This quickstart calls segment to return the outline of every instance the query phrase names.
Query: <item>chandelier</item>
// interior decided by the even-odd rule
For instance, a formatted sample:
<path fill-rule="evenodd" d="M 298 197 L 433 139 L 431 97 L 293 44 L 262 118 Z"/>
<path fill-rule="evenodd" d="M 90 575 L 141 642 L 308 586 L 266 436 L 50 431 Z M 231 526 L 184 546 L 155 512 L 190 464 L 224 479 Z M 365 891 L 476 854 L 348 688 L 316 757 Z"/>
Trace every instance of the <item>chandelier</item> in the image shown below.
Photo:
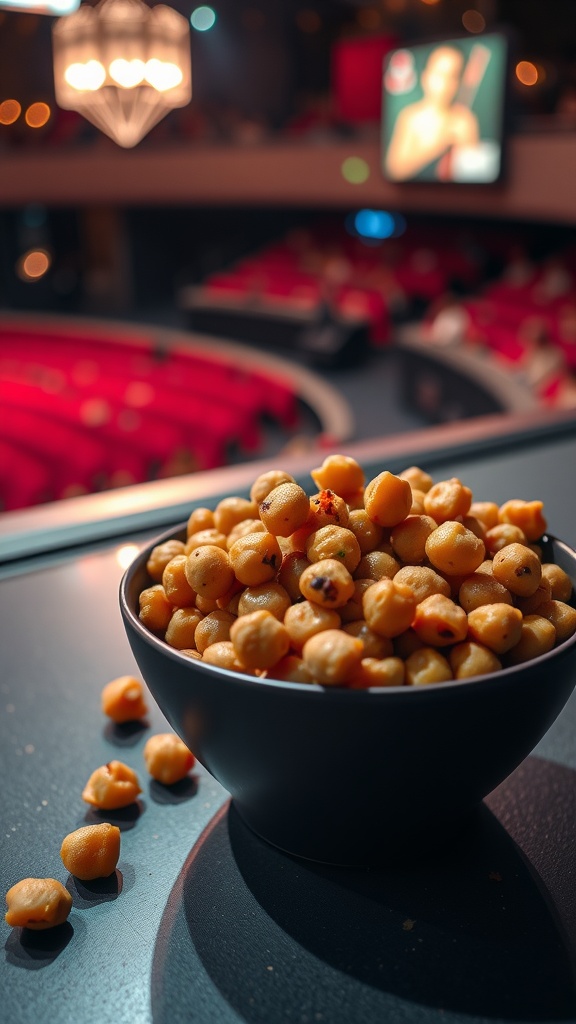
<path fill-rule="evenodd" d="M 57 20 L 53 27 L 54 75 L 56 101 L 60 107 L 77 111 L 119 145 L 126 148 L 134 147 L 171 109 L 187 105 L 191 98 L 191 69 L 189 25 L 186 19 L 171 8 L 161 5 L 150 8 L 140 0 L 103 0 L 94 7 L 83 3 L 75 13 Z"/>

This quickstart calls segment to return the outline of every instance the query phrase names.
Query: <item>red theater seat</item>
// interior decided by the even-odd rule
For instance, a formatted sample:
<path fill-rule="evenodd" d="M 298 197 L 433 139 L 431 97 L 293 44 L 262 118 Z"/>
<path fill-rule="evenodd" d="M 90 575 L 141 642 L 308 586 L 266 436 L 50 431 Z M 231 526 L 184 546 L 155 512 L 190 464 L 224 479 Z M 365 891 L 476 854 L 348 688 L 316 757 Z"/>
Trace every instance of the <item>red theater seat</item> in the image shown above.
<path fill-rule="evenodd" d="M 8 512 L 32 506 L 48 500 L 52 492 L 49 470 L 45 463 L 24 448 L 18 446 L 17 442 L 11 442 L 0 438 L 0 510 Z"/>
<path fill-rule="evenodd" d="M 28 410 L 13 407 L 5 410 L 0 423 L 0 439 L 11 444 L 15 444 L 44 464 L 50 473 L 51 497 L 57 499 L 81 493 L 88 493 L 105 486 L 108 464 L 105 446 L 94 439 L 86 437 L 81 431 L 50 420 L 41 413 L 33 413 Z"/>

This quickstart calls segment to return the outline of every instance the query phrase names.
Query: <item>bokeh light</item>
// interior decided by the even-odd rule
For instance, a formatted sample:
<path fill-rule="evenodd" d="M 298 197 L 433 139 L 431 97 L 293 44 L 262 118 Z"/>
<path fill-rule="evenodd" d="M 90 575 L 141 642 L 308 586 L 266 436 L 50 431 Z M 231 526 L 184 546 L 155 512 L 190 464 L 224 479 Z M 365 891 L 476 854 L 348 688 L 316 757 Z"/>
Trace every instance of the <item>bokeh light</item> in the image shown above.
<path fill-rule="evenodd" d="M 484 31 L 486 27 L 486 21 L 483 15 L 480 11 L 473 9 L 467 9 L 462 16 L 462 24 L 466 31 L 476 34 Z"/>
<path fill-rule="evenodd" d="M 22 108 L 20 103 L 14 99 L 5 99 L 0 105 L 0 124 L 9 125 L 14 123 L 20 116 Z"/>
<path fill-rule="evenodd" d="M 121 569 L 126 570 L 135 559 L 139 552 L 138 546 L 134 544 L 125 544 L 116 549 L 115 558 L 117 563 Z"/>
<path fill-rule="evenodd" d="M 207 31 L 213 27 L 216 21 L 216 12 L 210 7 L 204 5 L 194 9 L 190 17 L 190 21 L 193 28 L 197 31 L 203 32 Z"/>
<path fill-rule="evenodd" d="M 99 61 L 92 59 L 84 63 L 80 62 L 74 62 L 65 69 L 64 76 L 65 81 L 70 87 L 79 91 L 97 91 L 104 83 L 106 79 L 106 72 L 103 64 Z"/>
<path fill-rule="evenodd" d="M 43 249 L 32 249 L 23 254 L 17 263 L 16 270 L 18 277 L 24 281 L 35 281 L 44 276 L 49 269 L 51 264 L 51 258 L 48 252 Z"/>
<path fill-rule="evenodd" d="M 525 86 L 532 86 L 536 85 L 539 79 L 538 69 L 535 64 L 529 61 L 521 61 L 517 63 L 515 70 L 516 76 L 521 84 Z"/>
<path fill-rule="evenodd" d="M 341 172 L 343 177 L 348 183 L 356 185 L 365 183 L 368 179 L 370 175 L 370 169 L 367 161 L 360 157 L 350 156 L 345 159 L 341 166 Z"/>
<path fill-rule="evenodd" d="M 28 107 L 25 113 L 25 120 L 27 125 L 32 128 L 41 128 L 47 123 L 51 115 L 51 110 L 48 104 L 41 102 L 35 102 Z"/>
<path fill-rule="evenodd" d="M 395 226 L 395 218 L 393 214 L 383 210 L 361 209 L 356 215 L 354 219 L 354 226 L 357 233 L 362 237 L 376 239 L 385 239 L 390 237 L 394 234 Z"/>

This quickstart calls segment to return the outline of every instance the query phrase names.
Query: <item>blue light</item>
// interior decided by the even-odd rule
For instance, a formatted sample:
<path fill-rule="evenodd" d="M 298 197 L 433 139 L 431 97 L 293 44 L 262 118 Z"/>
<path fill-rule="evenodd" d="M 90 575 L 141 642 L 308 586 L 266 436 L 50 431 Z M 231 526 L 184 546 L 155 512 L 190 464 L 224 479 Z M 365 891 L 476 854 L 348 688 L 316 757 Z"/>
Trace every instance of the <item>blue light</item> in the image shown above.
<path fill-rule="evenodd" d="M 190 21 L 193 28 L 197 31 L 203 32 L 207 31 L 213 27 L 216 21 L 216 13 L 210 6 L 200 6 L 193 11 L 190 17 Z"/>
<path fill-rule="evenodd" d="M 394 234 L 396 226 L 395 217 L 390 213 L 386 211 L 381 211 L 366 209 L 358 211 L 354 219 L 354 226 L 356 231 L 361 237 L 373 239 L 384 239 L 389 238 Z"/>

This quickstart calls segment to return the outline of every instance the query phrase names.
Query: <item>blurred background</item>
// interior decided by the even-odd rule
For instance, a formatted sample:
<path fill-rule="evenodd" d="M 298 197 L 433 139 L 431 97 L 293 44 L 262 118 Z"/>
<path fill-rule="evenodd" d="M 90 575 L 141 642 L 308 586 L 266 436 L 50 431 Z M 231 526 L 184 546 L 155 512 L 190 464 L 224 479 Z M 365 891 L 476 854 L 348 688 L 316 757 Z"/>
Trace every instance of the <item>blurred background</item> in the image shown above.
<path fill-rule="evenodd" d="M 175 346 L 187 343 L 205 362 L 223 338 L 219 366 L 267 371 L 294 396 L 294 407 L 274 414 L 257 399 L 258 437 L 242 445 L 235 434 L 204 463 L 182 434 L 160 460 L 156 453 L 142 470 L 111 471 L 109 464 L 82 484 L 75 478 L 57 492 L 45 482 L 28 495 L 2 492 L 4 509 L 146 478 L 214 466 L 227 460 L 409 430 L 430 423 L 541 405 L 576 406 L 576 63 L 576 21 L 573 0 L 423 0 L 272 0 L 220 0 L 209 6 L 176 0 L 170 6 L 185 18 L 191 53 L 191 100 L 169 111 L 132 148 L 124 148 L 80 112 L 58 105 L 53 62 L 56 15 L 0 6 L 0 441 L 6 466 L 10 452 L 42 460 L 37 441 L 40 414 L 78 434 L 101 427 L 98 442 L 110 446 L 112 412 L 134 432 L 135 409 L 151 423 L 169 424 L 170 393 L 162 410 L 129 383 L 191 391 L 192 385 L 169 366 Z M 382 72 L 390 53 L 444 40 L 478 40 L 503 31 L 510 45 L 502 110 L 503 174 L 491 184 L 390 181 L 383 166 Z M 96 348 L 126 343 L 121 326 L 146 347 L 147 365 L 101 366 Z M 215 384 L 197 400 L 213 402 L 225 419 L 226 397 Z M 77 365 L 83 343 L 90 344 L 91 388 Z M 28 419 L 9 431 L 17 398 Z M 122 380 L 113 393 L 103 385 L 112 378 Z M 339 404 L 336 419 L 329 412 L 331 394 Z M 210 431 L 204 414 L 200 432 Z"/>

